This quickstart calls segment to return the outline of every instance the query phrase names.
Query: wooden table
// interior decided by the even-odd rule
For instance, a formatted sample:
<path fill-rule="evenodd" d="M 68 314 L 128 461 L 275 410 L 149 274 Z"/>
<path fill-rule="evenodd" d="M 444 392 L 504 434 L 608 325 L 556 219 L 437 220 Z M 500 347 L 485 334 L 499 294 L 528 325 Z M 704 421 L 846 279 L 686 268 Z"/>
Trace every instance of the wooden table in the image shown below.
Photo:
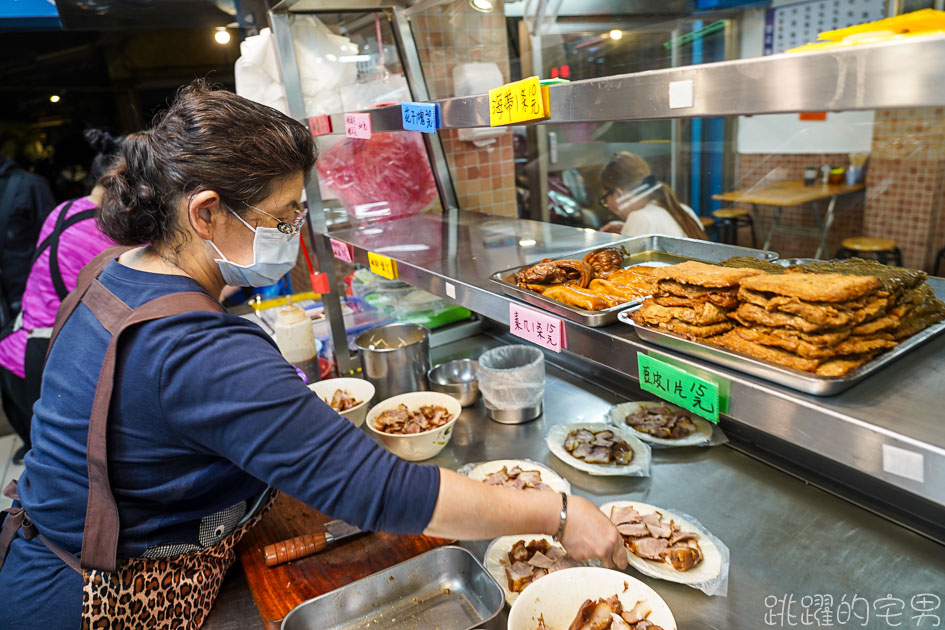
<path fill-rule="evenodd" d="M 273 507 L 263 518 L 240 542 L 237 550 L 249 589 L 266 630 L 277 630 L 286 614 L 300 603 L 341 587 L 435 548 L 452 542 L 424 536 L 403 536 L 381 533 L 371 533 L 340 542 L 315 555 L 271 568 L 266 566 L 262 550 L 267 545 L 298 536 L 323 531 L 323 526 L 330 518 L 308 507 L 297 500 L 282 494 L 277 499 Z"/>
<path fill-rule="evenodd" d="M 773 236 L 777 232 L 796 233 L 815 237 L 819 239 L 819 244 L 814 258 L 821 258 L 827 247 L 827 238 L 835 216 L 836 201 L 839 196 L 857 192 L 866 188 L 863 183 L 853 185 L 839 184 L 834 185 L 819 183 L 809 186 L 800 181 L 792 180 L 759 185 L 744 189 L 713 195 L 713 199 L 732 202 L 751 204 L 754 220 L 760 231 L 761 227 L 758 205 L 774 206 L 776 210 L 774 221 L 764 240 L 763 249 L 768 250 Z M 793 227 L 781 226 L 782 208 L 803 205 L 810 204 L 817 226 L 816 228 Z M 826 212 L 822 221 L 818 204 L 828 199 Z"/>

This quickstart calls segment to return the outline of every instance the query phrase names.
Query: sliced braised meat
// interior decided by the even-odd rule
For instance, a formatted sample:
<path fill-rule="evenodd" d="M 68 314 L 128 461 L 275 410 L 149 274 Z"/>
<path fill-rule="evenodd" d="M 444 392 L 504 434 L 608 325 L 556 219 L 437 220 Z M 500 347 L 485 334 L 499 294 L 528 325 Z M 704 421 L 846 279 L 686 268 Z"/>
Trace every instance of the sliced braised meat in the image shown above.
<path fill-rule="evenodd" d="M 505 568 L 508 580 L 509 589 L 513 592 L 521 592 L 533 579 L 534 568 L 526 563 L 517 561 L 510 566 Z"/>
<path fill-rule="evenodd" d="M 685 416 L 679 416 L 671 430 L 671 439 L 679 439 L 689 436 L 697 430 L 695 423 L 689 418 Z"/>
<path fill-rule="evenodd" d="M 520 478 L 511 479 L 504 484 L 504 486 L 509 488 L 522 490 L 526 488 L 525 482 Z"/>
<path fill-rule="evenodd" d="M 689 532 L 681 532 L 673 535 L 669 542 L 670 545 L 673 546 L 681 542 L 686 541 L 693 540 L 697 540 L 698 536 L 697 534 Z"/>
<path fill-rule="evenodd" d="M 610 630 L 636 630 L 623 619 L 623 618 L 614 614 L 612 617 L 612 625 L 610 626 Z"/>
<path fill-rule="evenodd" d="M 661 523 L 661 516 L 658 512 L 642 515 L 641 518 L 642 522 L 645 524 L 658 527 Z"/>
<path fill-rule="evenodd" d="M 594 434 L 590 431 L 586 429 L 579 429 L 576 433 L 576 437 L 581 440 L 586 441 L 592 441 L 594 438 Z"/>
<path fill-rule="evenodd" d="M 580 459 L 583 459 L 590 455 L 594 447 L 592 447 L 588 442 L 582 442 L 576 447 L 572 453 L 573 456 Z"/>
<path fill-rule="evenodd" d="M 607 430 L 592 432 L 585 429 L 579 429 L 570 432 L 563 444 L 566 450 L 573 456 L 592 464 L 611 465 L 609 464 L 625 465 L 629 464 L 633 456 L 632 450 L 626 442 L 615 435 L 613 431 Z"/>
<path fill-rule="evenodd" d="M 646 525 L 641 523 L 626 523 L 617 526 L 618 532 L 623 536 L 631 538 L 651 537 L 650 531 Z"/>
<path fill-rule="evenodd" d="M 520 480 L 528 486 L 537 487 L 541 482 L 541 476 L 539 472 L 535 471 L 523 471 L 519 473 L 518 478 Z"/>
<path fill-rule="evenodd" d="M 657 561 L 662 561 L 662 553 L 668 548 L 668 543 L 665 539 L 648 537 L 648 538 L 633 539 L 628 542 L 628 546 L 632 553 L 642 558 Z"/>
<path fill-rule="evenodd" d="M 452 419 L 452 415 L 443 407 L 436 405 L 425 405 L 414 411 L 409 410 L 406 405 L 401 404 L 397 408 L 383 411 L 374 419 L 376 429 L 386 433 L 413 434 L 435 429 L 446 424 Z"/>
<path fill-rule="evenodd" d="M 633 457 L 633 453 L 628 444 L 621 440 L 614 443 L 611 448 L 612 455 L 615 462 L 619 465 L 625 465 L 629 464 Z"/>
<path fill-rule="evenodd" d="M 572 431 L 565 439 L 563 445 L 564 449 L 568 452 L 574 451 L 577 446 L 583 441 L 575 435 Z"/>
<path fill-rule="evenodd" d="M 664 552 L 664 560 L 679 571 L 687 571 L 700 563 L 703 558 L 701 550 L 696 542 L 689 545 L 682 543 L 671 547 Z"/>
<path fill-rule="evenodd" d="M 523 470 L 517 465 L 510 470 L 505 467 L 498 471 L 487 475 L 483 482 L 489 485 L 499 485 L 515 489 L 536 490 L 551 490 L 551 488 L 542 482 L 540 471 Z"/>
<path fill-rule="evenodd" d="M 636 603 L 634 607 L 631 610 L 622 612 L 622 617 L 628 624 L 636 624 L 646 619 L 651 612 L 651 608 L 644 600 Z"/>
<path fill-rule="evenodd" d="M 544 569 L 549 569 L 553 567 L 556 562 L 538 550 L 528 561 L 529 564 L 536 567 Z"/>
<path fill-rule="evenodd" d="M 548 550 L 544 554 L 553 561 L 558 561 L 562 559 L 566 556 L 566 552 L 562 548 L 555 546 L 549 546 Z"/>
<path fill-rule="evenodd" d="M 512 548 L 508 553 L 509 558 L 511 563 L 520 562 L 527 562 L 529 556 L 529 552 L 525 545 L 525 540 L 519 540 L 514 544 Z"/>
<path fill-rule="evenodd" d="M 589 463 L 598 464 L 606 464 L 611 463 L 611 449 L 603 446 L 594 446 L 590 453 L 584 457 L 584 460 Z"/>
<path fill-rule="evenodd" d="M 673 528 L 671 524 L 661 523 L 656 527 L 649 523 L 645 523 L 646 530 L 649 530 L 651 536 L 658 538 L 664 538 L 669 539 L 673 534 Z"/>
<path fill-rule="evenodd" d="M 640 432 L 646 433 L 662 439 L 679 439 L 689 436 L 698 429 L 689 416 L 669 407 L 660 406 L 658 407 L 644 407 L 633 413 L 626 416 L 625 423 L 629 426 Z"/>
<path fill-rule="evenodd" d="M 613 507 L 611 513 L 611 521 L 617 525 L 625 523 L 638 523 L 642 520 L 640 514 L 632 507 Z"/>

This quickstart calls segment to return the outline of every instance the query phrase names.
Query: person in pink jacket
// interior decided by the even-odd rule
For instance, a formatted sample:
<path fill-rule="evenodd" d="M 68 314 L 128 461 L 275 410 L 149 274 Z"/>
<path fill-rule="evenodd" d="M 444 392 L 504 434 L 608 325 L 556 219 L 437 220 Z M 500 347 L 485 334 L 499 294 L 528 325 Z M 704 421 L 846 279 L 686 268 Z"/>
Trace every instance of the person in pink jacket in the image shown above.
<path fill-rule="evenodd" d="M 14 462 L 19 463 L 30 446 L 30 427 L 33 403 L 39 398 L 42 370 L 50 335 L 60 303 L 75 286 L 79 271 L 94 257 L 115 243 L 99 230 L 96 220 L 104 191 L 97 181 L 106 172 L 122 141 L 101 130 L 92 129 L 85 132 L 86 139 L 97 152 L 90 170 L 90 180 L 96 183 L 88 196 L 68 201 L 51 210 L 42 227 L 22 300 L 22 309 L 13 323 L 0 333 L 0 385 L 5 416 L 25 444 L 14 456 Z"/>

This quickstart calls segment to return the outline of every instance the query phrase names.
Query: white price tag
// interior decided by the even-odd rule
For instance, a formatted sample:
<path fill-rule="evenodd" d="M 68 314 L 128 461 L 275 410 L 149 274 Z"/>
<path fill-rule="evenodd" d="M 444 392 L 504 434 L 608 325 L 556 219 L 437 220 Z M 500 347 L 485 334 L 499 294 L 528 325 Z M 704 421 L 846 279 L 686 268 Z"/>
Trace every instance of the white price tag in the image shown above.
<path fill-rule="evenodd" d="M 924 458 L 922 454 L 886 444 L 882 444 L 883 464 L 883 470 L 888 473 L 900 476 L 920 483 L 924 483 Z"/>
<path fill-rule="evenodd" d="M 447 282 L 445 285 L 445 290 L 448 297 L 452 299 L 456 299 L 456 293 L 455 286 L 452 284 Z"/>
<path fill-rule="evenodd" d="M 669 107 L 672 109 L 689 108 L 694 107 L 693 80 L 686 80 L 682 81 L 670 82 L 669 87 Z"/>

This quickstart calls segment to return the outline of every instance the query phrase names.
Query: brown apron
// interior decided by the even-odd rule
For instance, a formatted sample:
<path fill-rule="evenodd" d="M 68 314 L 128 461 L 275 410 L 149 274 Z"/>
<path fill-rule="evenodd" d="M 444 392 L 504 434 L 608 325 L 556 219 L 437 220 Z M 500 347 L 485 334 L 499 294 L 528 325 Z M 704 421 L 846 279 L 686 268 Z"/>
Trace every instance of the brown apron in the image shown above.
<path fill-rule="evenodd" d="M 63 302 L 58 312 L 50 344 L 50 349 L 65 322 L 80 303 L 84 303 L 112 336 L 100 372 L 89 421 L 87 452 L 89 494 L 80 557 L 65 551 L 39 533 L 21 506 L 8 508 L 0 533 L 0 563 L 2 567 L 9 545 L 19 529 L 27 540 L 36 537 L 67 564 L 83 575 L 82 629 L 128 627 L 189 629 L 201 626 L 216 597 L 224 575 L 235 559 L 234 547 L 239 540 L 259 519 L 275 498 L 274 491 L 217 543 L 189 553 L 157 558 L 117 558 L 120 527 L 118 509 L 109 483 L 107 449 L 108 421 L 114 383 L 119 340 L 123 332 L 135 324 L 194 311 L 225 312 L 219 302 L 201 292 L 185 292 L 166 295 L 132 309 L 99 282 L 98 277 L 104 267 L 128 248 L 115 247 L 105 251 L 94 259 L 80 272 L 76 288 Z M 16 484 L 13 480 L 3 494 L 17 501 Z"/>

